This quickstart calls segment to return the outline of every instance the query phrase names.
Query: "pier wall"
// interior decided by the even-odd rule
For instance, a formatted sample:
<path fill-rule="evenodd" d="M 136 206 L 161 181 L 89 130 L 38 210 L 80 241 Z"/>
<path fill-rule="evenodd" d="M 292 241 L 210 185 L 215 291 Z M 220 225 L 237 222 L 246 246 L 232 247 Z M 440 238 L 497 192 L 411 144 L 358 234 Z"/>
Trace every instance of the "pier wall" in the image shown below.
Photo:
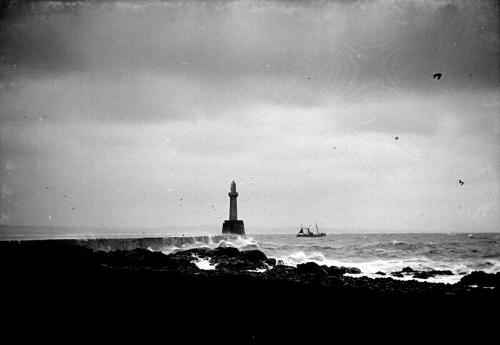
<path fill-rule="evenodd" d="M 163 237 L 126 238 L 106 238 L 84 239 L 57 239 L 35 240 L 21 241 L 26 242 L 46 241 L 63 244 L 71 246 L 79 246 L 89 248 L 95 251 L 102 250 L 102 251 L 123 250 L 131 250 L 139 248 L 144 249 L 150 249 L 156 251 L 161 251 L 173 247 L 181 247 L 184 245 L 209 244 L 216 244 L 222 240 L 226 240 L 237 236 L 225 235 L 217 235 L 211 236 L 206 235 L 202 236 L 185 236 Z M 15 240 L 11 242 L 22 242 Z"/>

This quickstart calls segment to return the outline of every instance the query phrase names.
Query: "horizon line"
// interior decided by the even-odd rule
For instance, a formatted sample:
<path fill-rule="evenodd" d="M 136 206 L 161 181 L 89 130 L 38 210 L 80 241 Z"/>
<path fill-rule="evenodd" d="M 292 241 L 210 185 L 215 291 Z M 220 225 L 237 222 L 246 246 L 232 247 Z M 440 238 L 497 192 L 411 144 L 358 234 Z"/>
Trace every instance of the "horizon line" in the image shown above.
<path fill-rule="evenodd" d="M 365 228 L 336 228 L 324 227 L 321 229 L 329 234 L 346 234 L 353 233 L 360 234 L 383 233 L 465 233 L 469 233 L 473 232 L 478 233 L 500 233 L 500 231 L 496 231 L 488 229 L 466 230 L 459 229 L 452 231 L 447 230 L 411 229 L 407 230 L 401 229 L 387 229 Z M 209 225 L 201 225 L 179 226 L 172 225 L 161 227 L 118 226 L 77 226 L 73 225 L 69 226 L 59 225 L 54 226 L 48 225 L 10 225 L 0 224 L 0 228 L 35 228 L 70 229 L 85 229 L 94 230 L 111 229 L 138 230 L 157 230 L 161 232 L 165 232 L 165 230 L 182 229 L 207 228 L 215 228 L 215 226 Z M 296 228 L 296 226 L 279 226 L 265 227 L 260 226 L 252 228 L 259 232 L 248 232 L 247 235 L 274 234 L 295 234 L 295 232 L 269 232 L 274 229 L 278 230 L 282 230 L 285 228 Z M 263 230 L 266 229 L 265 233 L 260 232 L 257 230 Z M 206 234 L 206 232 L 200 231 L 200 235 Z M 142 235 L 140 234 L 148 235 L 143 232 L 137 234 Z"/>

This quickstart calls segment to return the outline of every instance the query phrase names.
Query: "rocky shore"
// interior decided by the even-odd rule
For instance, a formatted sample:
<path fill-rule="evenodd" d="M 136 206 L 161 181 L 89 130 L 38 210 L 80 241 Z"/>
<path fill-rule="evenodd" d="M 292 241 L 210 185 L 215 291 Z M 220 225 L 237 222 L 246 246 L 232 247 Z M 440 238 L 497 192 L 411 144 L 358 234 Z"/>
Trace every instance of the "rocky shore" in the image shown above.
<path fill-rule="evenodd" d="M 476 272 L 463 276 L 458 284 L 442 284 L 394 279 L 390 276 L 373 278 L 349 276 L 361 273 L 358 268 L 320 265 L 310 262 L 295 266 L 287 266 L 257 250 L 241 251 L 232 247 L 198 248 L 176 252 L 168 255 L 144 249 L 109 251 L 98 251 L 51 241 L 0 242 L 0 257 L 2 277 L 2 296 L 10 296 L 6 301 L 6 311 L 23 316 L 24 323 L 39 325 L 48 320 L 63 324 L 70 319 L 85 324 L 102 322 L 122 326 L 131 324 L 132 329 L 165 327 L 174 333 L 191 325 L 211 330 L 222 327 L 228 331 L 219 340 L 249 343 L 264 339 L 327 337 L 330 332 L 350 332 L 359 326 L 376 328 L 389 324 L 393 332 L 414 322 L 419 322 L 473 326 L 480 323 L 484 326 L 492 320 L 485 316 L 488 311 L 497 310 L 499 298 L 500 274 Z M 454 273 L 447 271 L 420 272 L 409 267 L 391 275 L 410 275 L 421 278 Z M 196 263 L 201 260 L 208 262 L 214 270 L 201 270 Z M 182 336 L 203 337 L 203 334 L 182 332 Z M 309 327 L 320 328 L 312 334 L 306 331 Z M 335 325 L 335 331 L 321 327 Z"/>

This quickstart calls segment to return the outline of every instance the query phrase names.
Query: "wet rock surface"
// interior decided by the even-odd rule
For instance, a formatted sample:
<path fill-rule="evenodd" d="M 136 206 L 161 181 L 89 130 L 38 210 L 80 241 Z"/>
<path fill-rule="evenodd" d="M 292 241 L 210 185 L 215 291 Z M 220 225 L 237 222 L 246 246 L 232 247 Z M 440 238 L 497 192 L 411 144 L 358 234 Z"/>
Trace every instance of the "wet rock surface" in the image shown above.
<path fill-rule="evenodd" d="M 405 267 L 400 271 L 392 272 L 389 274 L 395 277 L 402 278 L 403 278 L 407 276 L 418 279 L 425 279 L 432 278 L 436 276 L 445 275 L 454 275 L 452 274 L 454 273 L 449 270 L 430 270 L 426 271 L 420 270 L 416 270 L 410 267 Z M 382 272 L 378 272 L 375 274 L 380 274 L 384 272 Z"/>
<path fill-rule="evenodd" d="M 500 271 L 494 274 L 490 274 L 480 271 L 475 271 L 471 273 L 462 277 L 459 284 L 464 285 L 474 285 L 482 287 L 491 287 L 500 288 Z"/>

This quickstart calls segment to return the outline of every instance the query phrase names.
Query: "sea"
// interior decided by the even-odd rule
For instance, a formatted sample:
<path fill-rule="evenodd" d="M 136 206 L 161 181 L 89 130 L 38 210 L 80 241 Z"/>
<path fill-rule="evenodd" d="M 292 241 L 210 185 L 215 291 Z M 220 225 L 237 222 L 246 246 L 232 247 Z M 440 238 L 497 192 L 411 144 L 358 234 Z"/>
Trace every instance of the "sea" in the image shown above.
<path fill-rule="evenodd" d="M 148 234 L 115 233 L 107 235 L 64 233 L 36 231 L 19 233 L 3 229 L 0 233 L 0 240 L 10 240 L 64 238 L 91 240 L 98 238 L 109 238 L 117 244 L 127 238 L 145 239 L 152 238 L 163 238 L 162 245 L 152 248 L 147 245 L 148 241 L 141 241 L 148 249 L 161 251 L 167 254 L 180 250 L 198 247 L 208 247 L 229 246 L 244 250 L 259 249 L 269 257 L 282 260 L 284 264 L 293 266 L 307 262 L 314 262 L 322 265 L 356 267 L 363 272 L 355 276 L 381 277 L 380 272 L 389 275 L 407 266 L 415 270 L 451 270 L 453 275 L 435 277 L 424 280 L 430 282 L 455 283 L 464 275 L 474 271 L 483 271 L 487 273 L 500 272 L 500 233 L 378 233 L 356 234 L 348 233 L 328 234 L 324 237 L 305 238 L 297 237 L 293 233 L 285 234 L 250 234 L 244 237 L 225 237 L 218 235 L 194 236 L 176 236 L 174 242 L 169 235 L 160 233 Z M 196 262 L 201 269 L 215 269 L 208 262 L 200 259 Z M 395 279 L 405 280 L 414 279 L 410 276 L 404 276 L 403 278 L 391 277 Z M 112 245 L 106 249 L 114 249 Z"/>

